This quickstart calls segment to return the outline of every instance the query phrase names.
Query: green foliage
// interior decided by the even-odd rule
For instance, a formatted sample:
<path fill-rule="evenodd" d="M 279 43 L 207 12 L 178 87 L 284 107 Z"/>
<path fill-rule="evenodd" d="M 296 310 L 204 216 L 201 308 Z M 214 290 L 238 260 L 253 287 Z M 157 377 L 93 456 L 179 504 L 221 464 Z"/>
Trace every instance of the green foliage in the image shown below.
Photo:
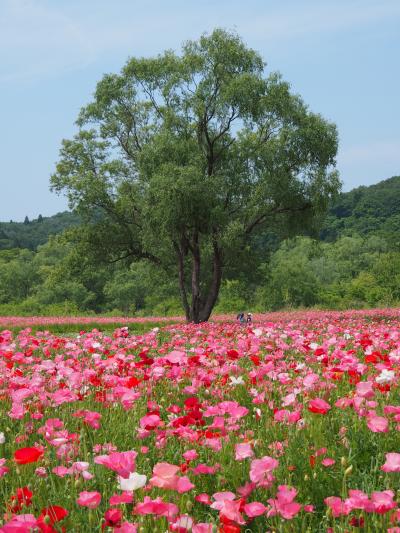
<path fill-rule="evenodd" d="M 342 237 L 334 243 L 322 243 L 305 237 L 283 242 L 279 249 L 273 254 L 270 262 L 264 266 L 264 286 L 259 289 L 257 295 L 259 303 L 265 309 L 277 309 L 283 307 L 304 307 L 317 306 L 331 308 L 352 308 L 397 305 L 400 301 L 400 278 L 399 274 L 400 252 L 387 252 L 387 244 L 382 238 L 372 235 L 366 239 L 359 236 L 349 237 Z"/>
<path fill-rule="evenodd" d="M 400 305 L 400 255 L 392 233 L 387 233 L 382 229 L 361 235 L 341 235 L 334 242 L 324 241 L 320 242 L 304 237 L 279 242 L 278 238 L 259 233 L 244 250 L 239 248 L 237 224 L 231 223 L 226 239 L 231 243 L 232 254 L 237 250 L 237 265 L 230 261 L 214 312 L 235 314 L 241 309 L 260 311 L 290 307 L 307 307 L 311 306 L 342 309 L 347 308 Z M 88 250 L 70 229 L 69 236 L 51 236 L 47 243 L 38 247 L 36 252 L 17 248 L 0 250 L 0 314 L 32 315 L 104 313 L 147 315 L 176 315 L 181 313 L 180 304 L 177 298 L 177 281 L 175 276 L 145 261 L 129 263 L 117 262 L 106 266 L 99 263 L 97 255 L 102 253 L 101 247 Z M 382 183 L 384 191 L 390 183 L 395 196 L 397 177 Z M 363 188 L 363 195 L 367 194 L 369 188 Z M 396 214 L 390 220 L 396 220 Z M 31 221 L 29 227 L 36 223 Z M 377 184 L 375 190 L 381 187 Z"/>
<path fill-rule="evenodd" d="M 247 47 L 236 34 L 217 29 L 210 34 L 184 44 L 181 56 L 169 51 L 154 58 L 131 58 L 119 74 L 107 74 L 98 84 L 92 102 L 82 109 L 77 122 L 80 129 L 73 139 L 63 141 L 59 162 L 51 179 L 52 190 L 67 195 L 70 206 L 81 216 L 86 226 L 76 233 L 92 258 L 104 262 L 149 260 L 177 279 L 186 318 L 196 322 L 208 319 L 217 299 L 223 273 L 238 266 L 242 248 L 252 252 L 251 235 L 266 230 L 286 235 L 313 228 L 340 186 L 334 167 L 337 148 L 336 127 L 308 109 L 299 96 L 292 94 L 289 85 L 276 73 L 264 74 L 265 65 L 258 53 Z M 107 294 L 113 302 L 121 302 L 120 282 L 128 288 L 132 297 L 141 305 L 138 284 L 134 284 L 129 276 L 120 275 L 119 281 L 107 285 Z"/>
<path fill-rule="evenodd" d="M 215 308 L 215 313 L 222 313 L 243 312 L 247 307 L 247 301 L 246 286 L 244 282 L 237 280 L 225 280 L 222 285 L 219 297 L 218 302 Z"/>
<path fill-rule="evenodd" d="M 16 302 L 27 298 L 33 293 L 33 288 L 38 281 L 39 277 L 38 271 L 33 264 L 34 253 L 28 250 L 12 250 L 4 254 L 0 254 L 0 303 Z"/>
<path fill-rule="evenodd" d="M 321 237 L 325 240 L 333 241 L 343 235 L 359 234 L 363 236 L 373 233 L 383 236 L 392 247 L 398 247 L 400 243 L 399 237 L 400 227 L 400 176 L 396 176 L 369 187 L 363 186 L 346 193 L 342 193 L 331 208 L 323 226 Z"/>
<path fill-rule="evenodd" d="M 3 316 L 79 316 L 85 313 L 73 302 L 64 301 L 46 305 L 41 302 L 35 297 L 29 297 L 21 301 L 9 303 L 0 303 L 0 315 Z"/>

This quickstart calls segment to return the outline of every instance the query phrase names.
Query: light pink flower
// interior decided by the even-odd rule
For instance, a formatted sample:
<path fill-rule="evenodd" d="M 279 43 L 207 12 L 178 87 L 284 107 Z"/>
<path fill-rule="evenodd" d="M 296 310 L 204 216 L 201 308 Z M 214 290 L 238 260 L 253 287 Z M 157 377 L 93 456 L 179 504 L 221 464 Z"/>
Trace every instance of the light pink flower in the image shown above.
<path fill-rule="evenodd" d="M 369 415 L 367 419 L 367 425 L 369 429 L 373 432 L 388 432 L 389 428 L 389 424 L 387 419 L 384 417 L 373 415 Z"/>
<path fill-rule="evenodd" d="M 254 452 L 253 451 L 250 443 L 237 443 L 235 447 L 235 460 L 240 461 L 246 458 L 248 458 L 254 456 Z"/>
<path fill-rule="evenodd" d="M 213 525 L 208 523 L 198 523 L 192 527 L 192 533 L 212 533 L 213 531 Z"/>
<path fill-rule="evenodd" d="M 90 509 L 94 509 L 98 507 L 101 501 L 101 495 L 100 493 L 96 491 L 90 492 L 86 491 L 82 491 L 79 495 L 77 502 L 78 505 L 90 508 Z"/>
<path fill-rule="evenodd" d="M 324 501 L 327 506 L 332 510 L 332 514 L 334 518 L 344 515 L 348 515 L 351 511 L 351 506 L 347 503 L 343 502 L 339 497 L 331 496 L 332 497 L 327 497 Z"/>
<path fill-rule="evenodd" d="M 400 472 L 400 453 L 397 453 L 393 452 L 391 453 L 387 453 L 385 457 L 386 457 L 386 461 L 385 463 L 381 468 L 382 471 L 387 472 Z"/>
<path fill-rule="evenodd" d="M 144 501 L 136 505 L 134 509 L 134 513 L 141 515 L 154 515 L 172 517 L 178 513 L 178 507 L 174 504 L 165 502 L 159 497 L 153 500 L 149 497 L 145 495 Z"/>
<path fill-rule="evenodd" d="M 378 492 L 373 492 L 371 496 L 371 500 L 374 508 L 374 512 L 379 514 L 383 514 L 395 508 L 397 505 L 395 501 L 393 501 L 394 495 L 393 491 L 389 490 Z"/>
<path fill-rule="evenodd" d="M 163 488 L 175 490 L 177 484 L 178 478 L 177 473 L 179 470 L 178 466 L 167 463 L 157 463 L 153 469 L 153 476 L 150 480 L 150 483 L 154 486 L 161 488 Z"/>
<path fill-rule="evenodd" d="M 127 451 L 125 452 L 114 452 L 109 455 L 104 455 L 95 457 L 93 461 L 97 464 L 100 464 L 118 473 L 122 477 L 127 479 L 131 473 L 135 471 L 135 460 L 137 456 L 137 452 L 133 451 Z"/>
<path fill-rule="evenodd" d="M 268 456 L 264 456 L 264 457 L 260 459 L 256 459 L 251 462 L 250 469 L 250 480 L 255 483 L 260 483 L 266 478 L 267 474 L 269 474 L 278 467 L 279 463 L 276 459 Z"/>
<path fill-rule="evenodd" d="M 274 516 L 278 514 L 284 518 L 289 520 L 295 517 L 301 509 L 301 504 L 294 502 L 294 498 L 295 498 L 297 494 L 297 490 L 293 488 L 289 487 L 285 485 L 278 486 L 278 491 L 276 499 L 269 499 L 268 502 L 271 506 L 267 513 L 267 516 Z"/>
<path fill-rule="evenodd" d="M 183 456 L 186 461 L 192 461 L 197 459 L 198 457 L 198 452 L 194 449 L 192 449 L 187 451 L 182 454 Z"/>
<path fill-rule="evenodd" d="M 244 510 L 245 514 L 251 518 L 264 514 L 267 508 L 261 503 L 259 502 L 251 502 L 251 503 L 244 505 Z"/>
<path fill-rule="evenodd" d="M 356 392 L 358 396 L 364 398 L 368 399 L 374 397 L 375 393 L 373 389 L 373 383 L 369 381 L 363 381 L 356 384 Z"/>

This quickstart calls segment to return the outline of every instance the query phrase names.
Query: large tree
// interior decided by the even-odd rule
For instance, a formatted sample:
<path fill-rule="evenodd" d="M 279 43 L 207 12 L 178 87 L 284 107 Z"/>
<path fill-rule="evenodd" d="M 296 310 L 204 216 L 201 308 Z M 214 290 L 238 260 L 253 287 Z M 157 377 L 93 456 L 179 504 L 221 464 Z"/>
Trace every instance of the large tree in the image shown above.
<path fill-rule="evenodd" d="M 266 66 L 259 54 L 246 46 L 236 34 L 217 29 L 210 34 L 184 44 L 180 55 L 168 51 L 154 58 L 130 58 L 120 74 L 106 74 L 98 84 L 92 102 L 82 109 L 77 121 L 79 130 L 73 139 L 63 141 L 58 165 L 51 179 L 52 190 L 67 194 L 71 207 L 81 214 L 87 225 L 80 231 L 97 255 L 110 262 L 125 258 L 150 260 L 177 276 L 187 321 L 199 322 L 208 320 L 217 299 L 224 270 L 241 260 L 253 234 L 268 229 L 290 227 L 298 232 L 325 209 L 328 199 L 339 189 L 339 180 L 334 169 L 337 146 L 336 127 L 308 109 L 299 96 L 292 94 L 288 84 L 276 73 L 265 74 Z"/>

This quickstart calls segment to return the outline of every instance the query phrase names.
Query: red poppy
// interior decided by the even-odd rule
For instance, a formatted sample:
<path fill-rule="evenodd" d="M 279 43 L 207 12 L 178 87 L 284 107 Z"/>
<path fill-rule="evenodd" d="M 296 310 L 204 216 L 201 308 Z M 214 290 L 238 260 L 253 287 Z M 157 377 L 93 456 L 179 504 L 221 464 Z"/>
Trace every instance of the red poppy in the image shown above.
<path fill-rule="evenodd" d="M 235 360 L 239 358 L 239 354 L 236 349 L 231 349 L 227 351 L 227 353 L 228 359 L 233 360 Z"/>
<path fill-rule="evenodd" d="M 197 397 L 190 397 L 185 399 L 184 404 L 186 408 L 187 409 L 191 409 L 199 406 L 199 402 Z"/>
<path fill-rule="evenodd" d="M 11 496 L 11 503 L 7 506 L 11 511 L 15 513 L 21 510 L 23 506 L 30 506 L 32 503 L 32 498 L 33 494 L 27 486 L 17 489 L 16 494 Z"/>
<path fill-rule="evenodd" d="M 48 524 L 53 525 L 53 524 L 62 520 L 69 514 L 67 510 L 62 507 L 55 505 L 47 507 L 42 509 L 40 514 L 38 518 L 38 523 Z"/>
<path fill-rule="evenodd" d="M 21 448 L 15 451 L 14 455 L 14 459 L 16 463 L 21 465 L 31 463 L 37 462 L 42 455 L 43 455 L 43 451 L 35 447 L 27 447 L 25 448 Z"/>
<path fill-rule="evenodd" d="M 127 387 L 130 388 L 136 387 L 140 382 L 135 376 L 133 376 L 129 378 L 126 384 Z"/>
<path fill-rule="evenodd" d="M 60 520 L 64 520 L 65 517 L 68 516 L 68 511 L 62 507 L 58 506 L 60 505 L 51 505 L 48 507 L 44 507 L 40 512 L 40 516 L 39 514 L 38 520 L 42 517 L 48 516 L 52 525 L 56 522 L 60 522 Z"/>
<path fill-rule="evenodd" d="M 354 527 L 358 527 L 363 528 L 364 526 L 364 518 L 362 517 L 356 518 L 358 517 L 352 517 L 349 523 Z"/>
<path fill-rule="evenodd" d="M 104 519 L 105 517 L 105 522 L 103 522 L 102 528 L 109 527 L 113 527 L 113 528 L 122 526 L 121 525 L 122 517 L 122 511 L 119 509 L 110 509 L 105 512 Z"/>

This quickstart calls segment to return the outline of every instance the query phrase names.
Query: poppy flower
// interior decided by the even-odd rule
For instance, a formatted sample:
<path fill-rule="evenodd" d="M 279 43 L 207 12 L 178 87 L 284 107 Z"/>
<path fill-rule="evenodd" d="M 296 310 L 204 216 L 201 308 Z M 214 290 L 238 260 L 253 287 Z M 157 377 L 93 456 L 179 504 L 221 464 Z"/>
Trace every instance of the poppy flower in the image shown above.
<path fill-rule="evenodd" d="M 42 455 L 43 455 L 43 451 L 35 447 L 24 447 L 26 448 L 21 448 L 15 451 L 14 455 L 14 459 L 16 463 L 20 465 L 32 463 L 37 462 Z"/>
<path fill-rule="evenodd" d="M 92 509 L 94 509 L 98 507 L 101 501 L 101 495 L 99 492 L 95 491 L 90 492 L 86 491 L 81 491 L 78 498 L 76 501 L 78 505 Z"/>
<path fill-rule="evenodd" d="M 308 410 L 313 413 L 320 414 L 326 414 L 331 408 L 331 407 L 327 402 L 322 399 L 318 398 L 311 400 L 308 405 Z"/>
<path fill-rule="evenodd" d="M 122 517 L 122 511 L 119 509 L 110 509 L 106 511 L 104 516 L 105 520 L 103 524 L 103 528 L 108 527 L 114 527 L 112 528 L 118 527 L 121 525 Z"/>
<path fill-rule="evenodd" d="M 11 512 L 15 513 L 21 510 L 24 506 L 27 507 L 32 504 L 32 498 L 33 494 L 27 486 L 17 489 L 16 494 L 11 496 L 10 501 L 7 505 L 7 507 Z"/>
<path fill-rule="evenodd" d="M 48 516 L 50 520 L 51 524 L 62 520 L 69 514 L 67 510 L 60 506 L 55 505 L 51 505 L 53 506 L 46 507 L 42 509 L 40 514 L 38 518 L 39 519 L 42 517 Z"/>
<path fill-rule="evenodd" d="M 37 524 L 40 529 L 41 533 L 51 533 L 56 531 L 52 526 L 56 523 L 63 520 L 69 514 L 67 510 L 60 506 L 54 505 L 42 509 L 37 521 Z"/>

